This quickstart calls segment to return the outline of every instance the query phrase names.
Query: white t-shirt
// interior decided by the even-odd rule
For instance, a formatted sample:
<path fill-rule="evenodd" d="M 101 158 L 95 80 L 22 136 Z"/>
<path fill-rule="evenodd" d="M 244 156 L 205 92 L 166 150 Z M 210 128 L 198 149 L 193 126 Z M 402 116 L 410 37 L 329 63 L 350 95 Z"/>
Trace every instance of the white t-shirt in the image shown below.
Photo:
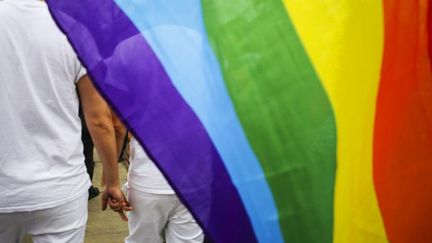
<path fill-rule="evenodd" d="M 147 193 L 160 194 L 174 194 L 175 192 L 168 183 L 163 175 L 153 162 L 148 156 L 144 150 L 140 145 L 136 139 L 132 139 L 130 146 L 130 156 L 131 160 L 130 165 L 128 176 L 128 186 L 136 190 Z"/>
<path fill-rule="evenodd" d="M 66 203 L 81 196 L 86 193 L 91 184 L 85 168 L 81 135 L 81 125 L 78 113 L 78 99 L 76 91 L 76 83 L 86 72 L 65 36 L 58 28 L 49 13 L 46 3 L 35 0 L 2 0 L 0 4 L 0 193 L 0 213 L 30 211 L 50 208 Z"/>

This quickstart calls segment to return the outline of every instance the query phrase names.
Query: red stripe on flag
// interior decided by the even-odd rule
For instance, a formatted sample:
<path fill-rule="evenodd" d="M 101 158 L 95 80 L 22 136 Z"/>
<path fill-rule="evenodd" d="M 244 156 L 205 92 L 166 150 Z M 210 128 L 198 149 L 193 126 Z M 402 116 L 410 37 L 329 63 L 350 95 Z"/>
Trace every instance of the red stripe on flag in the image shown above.
<path fill-rule="evenodd" d="M 431 69 L 428 48 L 428 13 L 427 0 L 384 0 L 385 30 L 385 42 L 382 72 L 382 78 L 379 89 L 374 139 L 374 179 L 378 200 L 389 241 L 393 243 L 405 242 L 410 243 L 432 242 L 432 84 Z"/>

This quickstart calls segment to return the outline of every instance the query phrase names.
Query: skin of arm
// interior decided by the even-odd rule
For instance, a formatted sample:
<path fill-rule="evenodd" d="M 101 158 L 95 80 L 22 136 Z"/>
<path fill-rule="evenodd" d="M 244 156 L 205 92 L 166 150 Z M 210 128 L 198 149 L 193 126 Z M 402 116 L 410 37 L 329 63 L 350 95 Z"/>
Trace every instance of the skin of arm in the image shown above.
<path fill-rule="evenodd" d="M 124 139 L 126 135 L 126 128 L 118 117 L 115 113 L 114 111 L 111 112 L 112 116 L 112 120 L 115 133 L 116 137 L 116 142 L 117 154 L 117 158 L 119 158 L 121 154 L 121 150 L 123 146 Z"/>
<path fill-rule="evenodd" d="M 105 210 L 109 200 L 114 200 L 120 203 L 121 207 L 121 210 L 115 210 L 119 213 L 123 220 L 127 221 L 127 218 L 122 210 L 131 210 L 127 201 L 119 185 L 119 175 L 117 159 L 118 153 L 115 132 L 111 110 L 105 101 L 100 95 L 87 75 L 86 75 L 78 81 L 77 86 L 86 122 L 94 144 L 103 164 L 103 171 L 105 178 L 106 187 L 102 194 L 102 209 Z"/>
<path fill-rule="evenodd" d="M 116 144 L 117 154 L 117 158 L 120 158 L 121 152 L 121 150 L 123 146 L 124 138 L 126 134 L 126 129 L 125 127 L 116 114 L 113 110 L 111 110 L 111 114 L 113 126 L 115 132 Z M 102 173 L 102 186 L 105 186 L 105 175 L 106 174 Z"/>

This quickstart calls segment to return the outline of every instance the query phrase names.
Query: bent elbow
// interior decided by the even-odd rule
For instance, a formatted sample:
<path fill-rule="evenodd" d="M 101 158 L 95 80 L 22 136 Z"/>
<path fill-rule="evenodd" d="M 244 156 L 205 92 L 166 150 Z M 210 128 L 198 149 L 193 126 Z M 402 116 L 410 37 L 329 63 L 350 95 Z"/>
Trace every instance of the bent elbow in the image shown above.
<path fill-rule="evenodd" d="M 86 119 L 87 125 L 89 129 L 89 130 L 106 131 L 111 131 L 114 129 L 111 120 L 111 116 L 108 114 L 102 114 L 98 115 L 95 115 Z"/>

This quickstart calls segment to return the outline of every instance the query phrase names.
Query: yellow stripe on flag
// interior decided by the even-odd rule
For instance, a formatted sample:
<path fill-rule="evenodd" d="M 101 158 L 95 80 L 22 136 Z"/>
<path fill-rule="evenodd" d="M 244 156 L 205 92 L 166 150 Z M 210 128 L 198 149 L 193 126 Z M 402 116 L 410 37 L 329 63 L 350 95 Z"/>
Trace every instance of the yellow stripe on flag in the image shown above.
<path fill-rule="evenodd" d="M 381 2 L 374 0 L 310 0 L 306 2 L 298 0 L 284 0 L 285 6 L 312 62 L 328 94 L 335 112 L 338 136 L 337 155 L 338 162 L 335 195 L 335 204 L 334 242 L 339 243 L 376 243 L 387 242 L 382 219 L 378 206 L 372 176 L 372 150 L 373 132 L 376 100 L 380 75 L 384 38 L 384 22 Z"/>

